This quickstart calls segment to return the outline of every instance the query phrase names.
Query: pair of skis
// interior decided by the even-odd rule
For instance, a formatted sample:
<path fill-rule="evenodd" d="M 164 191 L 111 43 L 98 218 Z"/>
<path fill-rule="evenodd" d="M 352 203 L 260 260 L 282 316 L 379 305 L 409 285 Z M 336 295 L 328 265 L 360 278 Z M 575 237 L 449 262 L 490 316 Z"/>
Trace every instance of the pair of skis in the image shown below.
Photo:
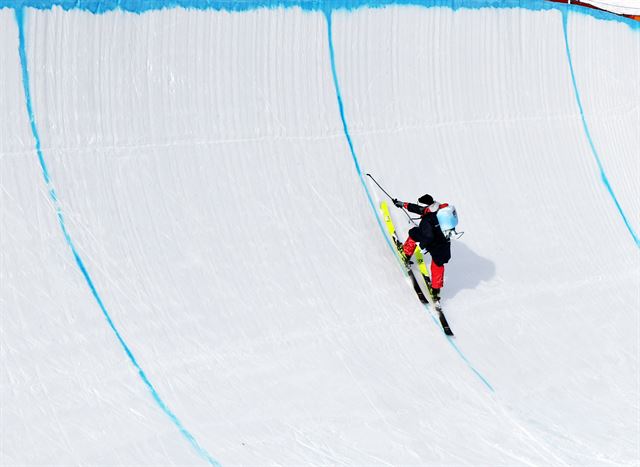
<path fill-rule="evenodd" d="M 429 273 L 425 263 L 423 254 L 420 248 L 416 248 L 414 255 L 419 271 L 427 290 L 427 294 L 425 294 L 421 287 L 415 274 L 410 265 L 406 267 L 406 271 L 411 281 L 413 288 L 422 304 L 429 304 L 433 310 L 437 313 L 439 320 L 444 332 L 448 337 L 454 335 L 450 328 L 443 311 L 439 300 L 434 300 L 433 298 Z M 385 201 L 380 202 L 380 208 L 386 228 L 396 249 L 396 254 L 404 265 L 404 254 L 402 250 L 402 243 L 399 239 L 389 211 L 388 203 Z"/>

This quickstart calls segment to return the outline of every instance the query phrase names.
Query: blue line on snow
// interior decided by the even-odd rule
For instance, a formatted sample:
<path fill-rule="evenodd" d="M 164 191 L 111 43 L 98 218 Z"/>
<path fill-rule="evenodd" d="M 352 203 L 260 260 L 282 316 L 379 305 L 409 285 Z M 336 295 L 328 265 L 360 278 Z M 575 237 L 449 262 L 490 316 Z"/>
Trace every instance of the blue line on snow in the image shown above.
<path fill-rule="evenodd" d="M 333 43 L 331 12 L 326 10 L 325 15 L 327 23 L 328 35 L 328 42 L 332 75 L 335 90 L 337 98 L 339 111 L 344 133 L 347 140 L 350 152 L 358 175 L 361 183 L 364 189 L 369 203 L 373 211 L 379 227 L 390 249 L 395 253 L 395 248 L 391 243 L 386 233 L 381 221 L 369 190 L 361 170 L 354 148 L 344 113 L 344 107 L 338 79 L 335 62 L 335 55 Z"/>
<path fill-rule="evenodd" d="M 340 89 L 335 60 L 335 55 L 333 43 L 332 20 L 331 18 L 332 14 L 330 9 L 323 12 L 326 16 L 328 36 L 330 60 L 334 85 L 338 103 L 339 112 L 344 132 L 355 167 L 368 200 L 378 224 L 387 243 L 396 258 L 395 246 L 392 245 L 386 232 L 374 203 L 369 189 L 364 179 L 352 141 L 345 115 L 342 95 Z M 471 370 L 492 393 L 494 389 L 488 381 L 470 362 L 451 337 L 446 336 L 448 342 Z M 433 314 L 429 313 L 437 327 L 440 328 L 440 324 Z M 428 309 L 428 304 L 424 306 Z"/>
<path fill-rule="evenodd" d="M 562 16 L 563 32 L 567 57 L 575 96 L 581 117 L 583 128 L 593 155 L 597 164 L 600 174 L 601 179 L 614 202 L 617 209 L 623 220 L 637 247 L 640 247 L 640 242 L 638 237 L 627 218 L 613 190 L 606 174 L 589 129 L 586 119 L 575 75 L 568 37 L 568 11 L 563 9 Z"/>
<path fill-rule="evenodd" d="M 15 8 L 15 16 L 18 27 L 19 41 L 19 54 L 22 73 L 22 81 L 25 95 L 27 111 L 38 157 L 44 179 L 55 208 L 59 224 L 67 244 L 73 255 L 74 259 L 104 316 L 126 354 L 137 371 L 139 376 L 150 392 L 153 398 L 162 411 L 167 415 L 183 436 L 192 446 L 200 456 L 213 466 L 220 466 L 198 442 L 166 404 L 148 378 L 114 324 L 99 294 L 91 277 L 84 264 L 66 227 L 64 216 L 43 155 L 40 138 L 35 119 L 30 91 L 30 83 L 26 53 L 24 31 L 24 13 L 22 8 Z"/>
<path fill-rule="evenodd" d="M 600 19 L 621 22 L 634 29 L 640 30 L 640 22 L 611 13 L 571 4 L 561 4 L 544 0 L 248 0 L 244 1 L 234 0 L 0 0 L 0 7 L 16 8 L 29 7 L 43 10 L 58 6 L 66 10 L 77 9 L 96 13 L 117 10 L 139 13 L 147 11 L 178 7 L 205 10 L 245 11 L 263 8 L 299 7 L 309 11 L 331 11 L 339 9 L 353 10 L 359 8 L 379 8 L 389 6 L 414 6 L 451 8 L 451 10 L 489 8 L 522 8 L 535 11 L 546 10 L 576 11 Z"/>

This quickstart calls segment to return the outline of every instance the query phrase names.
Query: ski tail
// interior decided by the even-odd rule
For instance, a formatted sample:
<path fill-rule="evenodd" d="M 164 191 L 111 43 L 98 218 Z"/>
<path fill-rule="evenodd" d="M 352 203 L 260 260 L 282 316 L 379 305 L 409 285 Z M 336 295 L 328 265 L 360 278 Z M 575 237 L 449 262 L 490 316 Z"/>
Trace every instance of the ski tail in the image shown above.
<path fill-rule="evenodd" d="M 424 260 L 424 256 L 421 250 L 417 248 L 415 255 L 417 259 L 418 266 L 425 282 L 428 294 L 430 299 L 429 303 L 432 304 L 438 315 L 439 320 L 444 332 L 448 336 L 452 336 L 454 335 L 446 319 L 439 300 L 435 300 L 433 294 L 429 272 Z"/>

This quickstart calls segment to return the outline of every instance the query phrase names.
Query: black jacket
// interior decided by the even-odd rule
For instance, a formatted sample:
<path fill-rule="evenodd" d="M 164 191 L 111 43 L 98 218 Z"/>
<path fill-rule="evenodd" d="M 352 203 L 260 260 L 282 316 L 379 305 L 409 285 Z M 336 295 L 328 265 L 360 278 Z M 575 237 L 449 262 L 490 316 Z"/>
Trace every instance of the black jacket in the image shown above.
<path fill-rule="evenodd" d="M 429 207 L 411 203 L 404 203 L 404 208 L 411 212 L 422 216 L 419 226 L 409 230 L 409 236 L 414 240 L 419 243 L 421 247 L 429 252 L 433 260 L 437 265 L 441 266 L 449 261 L 451 257 L 450 244 L 450 240 L 446 238 L 439 226 L 439 222 L 437 218 L 437 211 L 431 212 Z M 440 208 L 447 205 L 441 204 Z"/>

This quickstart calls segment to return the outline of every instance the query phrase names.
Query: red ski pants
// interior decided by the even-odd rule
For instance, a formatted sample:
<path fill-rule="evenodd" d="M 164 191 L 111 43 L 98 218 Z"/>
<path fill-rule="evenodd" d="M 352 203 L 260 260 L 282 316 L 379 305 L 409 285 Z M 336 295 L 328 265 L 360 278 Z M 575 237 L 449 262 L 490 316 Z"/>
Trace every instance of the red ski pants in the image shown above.
<path fill-rule="evenodd" d="M 432 259 L 431 264 L 431 272 L 432 288 L 437 289 L 441 289 L 444 284 L 444 275 L 445 269 L 444 265 L 438 266 Z"/>
<path fill-rule="evenodd" d="M 444 265 L 437 265 L 432 259 L 431 264 L 431 283 L 432 287 L 436 289 L 440 289 L 443 287 L 444 279 L 444 275 L 445 269 Z M 403 246 L 403 250 L 406 256 L 408 257 L 412 256 L 415 251 L 417 244 L 411 237 L 408 237 Z"/>

